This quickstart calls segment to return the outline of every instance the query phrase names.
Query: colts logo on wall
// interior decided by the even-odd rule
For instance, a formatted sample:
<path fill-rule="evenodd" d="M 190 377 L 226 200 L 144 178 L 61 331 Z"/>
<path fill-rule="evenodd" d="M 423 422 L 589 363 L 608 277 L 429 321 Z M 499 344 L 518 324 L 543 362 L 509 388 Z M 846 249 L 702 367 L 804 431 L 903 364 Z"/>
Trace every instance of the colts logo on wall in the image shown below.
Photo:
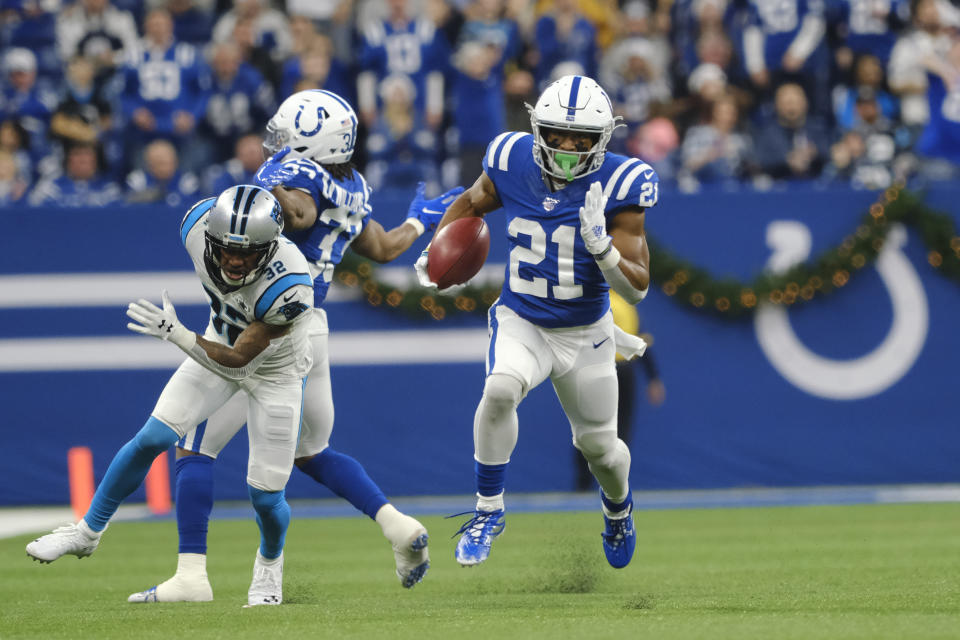
<path fill-rule="evenodd" d="M 317 107 L 316 118 L 316 126 L 310 130 L 305 130 L 301 124 L 301 117 L 304 111 L 305 105 L 300 105 L 294 120 L 294 125 L 299 133 L 303 136 L 308 137 L 315 135 L 320 131 L 323 125 L 324 121 L 329 115 L 326 111 L 324 107 Z"/>

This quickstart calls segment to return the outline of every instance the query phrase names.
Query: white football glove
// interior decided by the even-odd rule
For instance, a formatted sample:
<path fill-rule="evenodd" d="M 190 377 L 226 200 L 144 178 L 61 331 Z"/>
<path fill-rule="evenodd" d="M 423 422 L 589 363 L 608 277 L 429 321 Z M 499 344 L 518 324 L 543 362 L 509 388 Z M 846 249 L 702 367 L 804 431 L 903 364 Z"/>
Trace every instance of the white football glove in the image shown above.
<path fill-rule="evenodd" d="M 414 265 L 414 266 L 419 283 L 423 287 L 436 290 L 439 286 L 430 280 L 428 273 L 428 249 L 424 249 Z"/>
<path fill-rule="evenodd" d="M 195 341 L 195 334 L 180 323 L 178 319 L 173 305 L 170 300 L 167 290 L 163 289 L 162 294 L 163 310 L 157 307 L 149 301 L 144 299 L 129 304 L 126 314 L 135 322 L 127 323 L 127 328 L 140 334 L 153 336 L 165 341 L 169 341 L 184 349 L 189 349 Z"/>
<path fill-rule="evenodd" d="M 592 183 L 585 197 L 584 206 L 579 209 L 580 225 L 580 233 L 588 252 L 595 256 L 601 255 L 610 247 L 612 239 L 606 232 L 606 219 L 604 214 L 607 201 L 607 197 L 603 193 L 602 184 L 598 181 Z"/>

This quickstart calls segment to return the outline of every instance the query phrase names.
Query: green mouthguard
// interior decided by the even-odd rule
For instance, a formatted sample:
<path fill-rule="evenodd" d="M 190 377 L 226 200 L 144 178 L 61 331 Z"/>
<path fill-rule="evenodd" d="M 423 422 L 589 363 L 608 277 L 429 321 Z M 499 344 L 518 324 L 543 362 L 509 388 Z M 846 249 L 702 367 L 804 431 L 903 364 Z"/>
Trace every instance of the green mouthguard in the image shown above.
<path fill-rule="evenodd" d="M 556 152 L 554 156 L 555 161 L 560 168 L 565 172 L 567 181 L 572 181 L 574 176 L 571 170 L 576 166 L 579 160 L 579 156 L 575 154 Z"/>

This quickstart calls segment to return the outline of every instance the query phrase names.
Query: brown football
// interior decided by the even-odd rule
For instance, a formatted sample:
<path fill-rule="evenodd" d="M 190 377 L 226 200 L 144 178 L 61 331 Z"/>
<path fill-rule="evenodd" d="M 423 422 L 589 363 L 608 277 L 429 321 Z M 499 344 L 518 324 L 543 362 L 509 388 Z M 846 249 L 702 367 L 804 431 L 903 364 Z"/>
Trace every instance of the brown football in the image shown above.
<path fill-rule="evenodd" d="M 466 282 L 478 272 L 484 263 L 488 254 L 490 241 L 488 227 L 481 217 L 468 217 L 456 220 L 443 227 L 434 237 L 429 247 L 428 270 L 429 277 L 441 289 Z"/>

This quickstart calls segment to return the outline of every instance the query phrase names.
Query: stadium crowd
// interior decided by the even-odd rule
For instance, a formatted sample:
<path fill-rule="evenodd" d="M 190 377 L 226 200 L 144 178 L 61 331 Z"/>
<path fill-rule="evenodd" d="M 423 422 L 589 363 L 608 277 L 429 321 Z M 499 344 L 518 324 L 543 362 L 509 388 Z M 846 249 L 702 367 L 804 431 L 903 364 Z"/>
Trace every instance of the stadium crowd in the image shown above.
<path fill-rule="evenodd" d="M 433 193 L 476 175 L 487 142 L 506 129 L 530 130 L 525 106 L 553 79 L 573 73 L 598 78 L 624 122 L 608 148 L 640 157 L 656 168 L 665 187 L 683 190 L 765 188 L 794 183 L 882 188 L 899 179 L 912 183 L 960 178 L 960 9 L 947 0 L 465 0 L 0 0 L 0 204 L 79 206 L 156 202 L 180 206 L 250 179 L 262 160 L 261 137 L 266 121 L 284 97 L 304 88 L 328 88 L 356 105 L 361 124 L 355 160 L 375 188 L 405 188 L 422 179 Z"/>

